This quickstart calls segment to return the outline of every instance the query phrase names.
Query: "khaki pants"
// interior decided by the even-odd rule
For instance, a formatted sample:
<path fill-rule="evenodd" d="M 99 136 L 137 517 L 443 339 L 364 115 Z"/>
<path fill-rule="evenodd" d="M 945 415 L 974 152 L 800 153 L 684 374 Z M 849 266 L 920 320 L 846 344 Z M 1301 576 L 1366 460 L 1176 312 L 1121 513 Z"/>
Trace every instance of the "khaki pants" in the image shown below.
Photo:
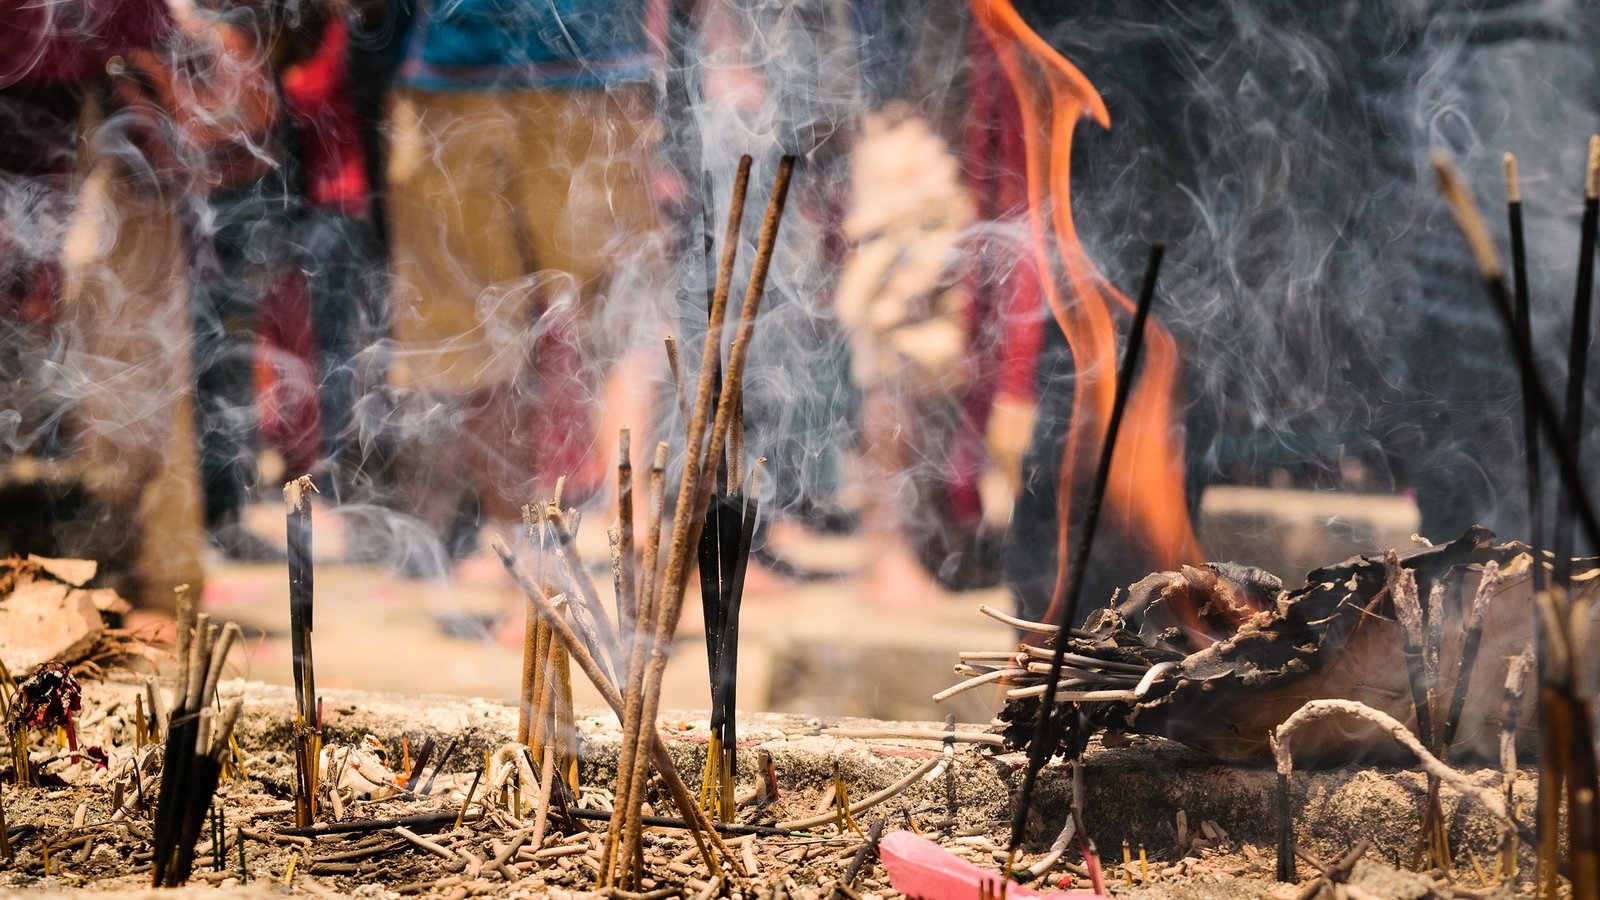
<path fill-rule="evenodd" d="M 593 454 L 592 400 L 613 361 L 642 334 L 658 340 L 665 311 L 656 294 L 666 285 L 662 264 L 663 234 L 645 183 L 653 130 L 641 92 L 401 92 L 393 109 L 390 175 L 394 263 L 394 382 L 413 391 L 426 418 L 401 439 L 422 444 L 410 453 L 415 469 L 404 477 L 402 503 L 437 530 L 453 511 L 476 499 L 483 517 L 503 521 L 550 488 L 556 476 L 582 469 Z"/>
<path fill-rule="evenodd" d="M 100 525 L 131 542 L 136 605 L 170 609 L 175 585 L 189 583 L 198 596 L 202 580 L 199 484 L 190 359 L 192 331 L 175 199 L 134 185 L 113 159 L 92 157 L 78 190 L 62 253 L 64 279 L 58 324 L 64 344 L 65 365 L 80 378 L 73 407 L 77 444 L 91 474 L 96 496 L 111 502 L 114 520 Z"/>

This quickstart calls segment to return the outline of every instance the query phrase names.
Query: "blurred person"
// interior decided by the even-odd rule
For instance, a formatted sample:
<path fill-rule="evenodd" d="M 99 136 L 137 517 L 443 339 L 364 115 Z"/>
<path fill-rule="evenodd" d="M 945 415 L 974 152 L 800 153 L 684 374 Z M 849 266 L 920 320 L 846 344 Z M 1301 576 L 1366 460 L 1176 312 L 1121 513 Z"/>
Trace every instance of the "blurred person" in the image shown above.
<path fill-rule="evenodd" d="M 387 264 L 369 175 L 367 141 L 378 137 L 361 129 L 353 70 L 359 50 L 352 46 L 352 27 L 373 27 L 367 16 L 383 15 L 379 9 L 367 13 L 337 7 L 326 12 L 326 21 L 301 60 L 286 67 L 281 81 L 290 125 L 295 211 L 288 238 L 295 277 L 307 304 L 298 317 L 309 324 L 310 401 L 316 433 L 303 437 L 314 455 L 306 467 L 330 501 L 338 503 L 374 497 L 372 442 L 364 439 L 356 419 L 358 406 L 383 385 L 381 350 L 375 345 L 387 330 Z"/>
<path fill-rule="evenodd" d="M 129 54 L 163 45 L 173 25 L 161 1 L 84 3 L 77 6 L 0 1 L 0 177 L 0 419 L 4 421 L 0 468 L 10 469 L 29 457 L 59 463 L 69 477 L 44 484 L 43 496 L 8 491 L 4 510 L 8 553 L 90 557 L 102 562 L 102 578 L 141 606 L 171 606 L 173 585 L 201 580 L 198 485 L 185 352 L 189 331 L 182 301 L 181 251 L 174 209 L 179 173 L 164 114 L 132 82 L 112 74 Z"/>
<path fill-rule="evenodd" d="M 27 4 L 8 1 L 0 4 L 0 35 L 7 45 L 0 71 L 0 114 L 7 122 L 3 237 L 8 293 L 20 297 L 17 319 L 46 328 L 24 383 L 59 401 L 48 422 L 29 421 L 26 408 L 8 420 L 24 424 L 8 443 L 10 452 L 58 451 L 71 458 L 97 505 L 65 549 L 111 563 L 105 576 L 145 608 L 170 608 L 177 583 L 200 587 L 200 507 L 191 367 L 192 325 L 186 299 L 186 266 L 191 250 L 182 222 L 185 200 L 247 150 L 235 140 L 251 123 L 261 88 L 244 42 L 227 30 L 185 30 L 162 2 Z"/>
<path fill-rule="evenodd" d="M 470 553 L 480 524 L 515 522 L 520 506 L 550 495 L 558 477 L 569 474 L 567 503 L 598 490 L 614 460 L 617 429 L 632 426 L 636 451 L 649 424 L 647 386 L 641 372 L 659 347 L 629 351 L 639 330 L 660 334 L 663 236 L 647 183 L 655 127 L 649 81 L 656 68 L 665 8 L 660 3 L 587 1 L 554 6 L 529 0 L 464 0 L 421 4 L 412 25 L 391 114 L 389 195 L 394 261 L 394 382 L 401 391 L 403 440 L 409 444 L 396 502 L 440 536 L 451 559 Z"/>
<path fill-rule="evenodd" d="M 274 68 L 303 45 L 287 26 L 310 13 L 295 0 L 208 0 L 204 5 L 182 10 L 177 20 L 197 49 L 180 63 L 209 78 L 227 77 L 238 85 L 224 107 L 196 110 L 189 114 L 206 133 L 200 152 L 207 156 L 206 175 L 189 198 L 186 221 L 189 230 L 191 306 L 194 319 L 194 363 L 205 527 L 210 541 L 231 560 L 271 560 L 282 556 L 268 541 L 246 529 L 242 519 L 259 481 L 257 458 L 261 449 L 256 383 L 257 328 L 263 308 L 288 263 L 286 236 L 292 210 L 284 156 L 281 91 Z M 228 56 L 215 56 L 213 47 L 227 47 Z"/>
<path fill-rule="evenodd" d="M 924 552 L 943 545 L 950 522 L 945 464 L 961 395 L 970 387 L 966 324 L 971 296 L 956 273 L 963 232 L 974 223 L 974 206 L 949 147 L 908 107 L 868 115 L 855 150 L 852 176 L 853 204 L 842 231 L 854 248 L 846 259 L 835 300 L 839 318 L 852 338 L 851 375 L 862 394 L 860 449 L 865 500 L 862 528 L 874 548 L 867 572 L 867 596 L 877 603 L 911 606 L 943 595 L 935 574 L 943 561 Z"/>

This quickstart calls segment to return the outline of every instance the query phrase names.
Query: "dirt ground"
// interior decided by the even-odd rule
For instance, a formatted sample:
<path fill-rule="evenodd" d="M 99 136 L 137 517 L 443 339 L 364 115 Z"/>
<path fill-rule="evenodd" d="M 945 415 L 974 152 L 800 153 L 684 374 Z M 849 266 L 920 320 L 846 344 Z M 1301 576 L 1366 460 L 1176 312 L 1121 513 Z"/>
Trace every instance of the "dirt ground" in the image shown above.
<path fill-rule="evenodd" d="M 328 834 L 292 836 L 292 764 L 288 746 L 291 693 L 282 687 L 231 681 L 220 692 L 246 701 L 238 734 L 245 775 L 225 781 L 219 793 L 224 839 L 220 855 L 203 834 L 191 889 L 236 896 L 486 897 L 567 896 L 592 892 L 604 822 L 554 819 L 542 844 L 530 843 L 534 814 L 525 776 L 495 785 L 492 775 L 472 789 L 484 751 L 501 752 L 515 729 L 515 709 L 490 701 L 332 691 L 327 697 L 327 743 L 383 746 L 394 769 L 403 736 L 414 750 L 429 738 L 462 746 L 430 787 L 380 800 L 359 800 L 347 789 L 336 806 L 326 789 L 321 804 Z M 968 745 L 944 769 L 938 740 L 861 736 L 864 730 L 933 729 L 938 725 L 754 714 L 742 724 L 740 792 L 754 788 L 758 753 L 770 753 L 780 793 L 774 803 L 745 806 L 737 821 L 764 826 L 823 813 L 830 820 L 783 836 L 729 837 L 729 846 L 746 875 L 724 874 L 733 897 L 898 898 L 891 878 L 857 831 L 827 814 L 834 771 L 844 780 L 852 806 L 930 766 L 933 773 L 854 816 L 860 829 L 917 830 L 993 875 L 1003 866 L 1008 835 L 1007 801 L 1018 776 L 1020 757 Z M 1106 890 L 1114 896 L 1179 898 L 1308 896 L 1316 871 L 1302 862 L 1295 885 L 1273 881 L 1276 776 L 1269 770 L 1218 765 L 1166 742 L 1149 739 L 1124 748 L 1092 747 L 1085 764 L 1085 813 L 1100 847 Z M 35 754 L 57 751 L 46 769 L 67 783 L 4 792 L 13 860 L 0 875 L 0 896 L 57 896 L 97 890 L 137 896 L 150 880 L 149 795 L 158 776 L 156 747 L 134 748 L 130 706 L 136 683 L 87 685 L 80 727 L 82 743 L 107 749 L 108 766 L 72 765 L 51 735 L 36 735 Z M 1484 812 L 1447 795 L 1444 805 L 1459 866 L 1453 873 L 1413 873 L 1395 868 L 1414 848 L 1425 782 L 1414 771 L 1351 769 L 1300 773 L 1292 792 L 1296 844 L 1322 860 L 1333 860 L 1363 836 L 1374 845 L 1350 875 L 1348 897 L 1514 896 L 1473 867 L 1490 859 L 1496 831 Z M 657 896 L 708 896 L 716 877 L 681 830 L 648 829 L 643 890 Z M 577 720 L 583 747 L 577 808 L 604 813 L 609 807 L 618 733 L 615 718 L 587 710 Z M 1066 767 L 1053 766 L 1041 784 L 1039 820 L 1031 823 L 1022 867 L 1042 860 L 1071 803 Z M 694 789 L 709 727 L 700 713 L 669 714 L 662 724 L 676 765 Z M 1043 886 L 1088 889 L 1084 859 L 1074 847 L 1044 880 Z M 333 833 L 358 822 L 431 815 L 435 818 L 351 833 Z M 837 888 L 858 856 L 863 859 L 849 893 Z M 672 813 L 657 793 L 648 812 Z M 1517 797 L 1531 800 L 1531 778 L 1523 778 Z M 1482 770 L 1471 777 L 1487 786 L 1499 776 Z M 131 776 L 135 759 L 142 761 L 143 786 Z M 1121 865 L 1124 841 L 1132 864 Z"/>

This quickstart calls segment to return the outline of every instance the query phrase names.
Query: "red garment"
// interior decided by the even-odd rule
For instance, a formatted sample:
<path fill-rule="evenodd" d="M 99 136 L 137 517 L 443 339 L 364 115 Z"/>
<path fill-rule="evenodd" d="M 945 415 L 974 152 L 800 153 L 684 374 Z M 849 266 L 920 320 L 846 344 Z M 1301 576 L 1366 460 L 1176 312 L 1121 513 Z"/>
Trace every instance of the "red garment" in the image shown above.
<path fill-rule="evenodd" d="M 273 285 L 264 301 L 258 325 L 254 361 L 259 426 L 264 443 L 281 453 L 287 472 L 309 472 L 323 456 L 321 413 L 314 361 L 316 343 L 310 318 L 308 288 L 304 271 L 288 265 L 275 273 Z"/>
<path fill-rule="evenodd" d="M 173 23 L 164 0 L 67 0 L 61 3 L 44 0 L 0 0 L 0 87 L 82 84 L 105 74 L 108 59 L 134 49 L 151 49 L 171 31 Z"/>
<path fill-rule="evenodd" d="M 302 161 L 306 171 L 308 200 L 317 206 L 331 207 L 352 218 L 367 217 L 369 189 L 348 76 L 349 29 L 343 19 L 335 16 L 327 25 L 322 42 L 315 55 L 285 72 L 282 81 L 285 108 L 300 126 L 304 134 Z"/>
<path fill-rule="evenodd" d="M 1010 223 L 1026 234 L 1028 210 L 1025 140 L 1018 101 L 991 45 L 980 29 L 973 28 L 971 38 L 971 71 L 969 109 L 966 124 L 965 170 L 980 221 Z M 999 352 L 991 358 L 997 396 L 1031 402 L 1035 399 L 1034 369 L 1043 339 L 1044 300 L 1031 242 L 1016 244 L 1013 258 L 995 259 L 995 252 L 1005 249 L 998 244 L 979 257 L 982 262 L 972 274 L 975 302 L 972 306 L 974 331 L 987 331 L 993 339 L 982 343 Z"/>
<path fill-rule="evenodd" d="M 967 364 L 976 377 L 963 402 L 965 417 L 953 438 L 946 476 L 948 507 L 954 521 L 976 522 L 982 511 L 978 482 L 990 462 L 985 437 L 991 408 L 999 398 L 1031 403 L 1035 400 L 1035 369 L 1043 338 L 1044 300 L 1030 239 L 1009 243 L 979 236 L 972 239 L 987 244 L 968 255 L 977 261 L 967 275 L 972 301 L 969 306 Z M 963 166 L 980 221 L 1012 225 L 1019 232 L 1027 235 L 1028 215 L 1025 147 L 1018 101 L 991 47 L 979 28 L 971 36 L 971 62 Z"/>

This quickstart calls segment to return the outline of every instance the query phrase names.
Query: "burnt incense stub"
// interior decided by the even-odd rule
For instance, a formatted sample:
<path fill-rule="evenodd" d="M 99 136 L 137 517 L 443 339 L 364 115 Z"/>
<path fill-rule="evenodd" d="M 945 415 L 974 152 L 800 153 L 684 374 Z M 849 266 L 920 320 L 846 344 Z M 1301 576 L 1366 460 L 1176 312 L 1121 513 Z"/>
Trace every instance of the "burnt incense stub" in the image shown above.
<path fill-rule="evenodd" d="M 1121 592 L 1115 606 L 1097 613 L 1071 635 L 1057 701 L 1076 703 L 1082 715 L 1067 717 L 1055 752 L 1071 753 L 1099 731 L 1112 743 L 1125 734 L 1170 738 L 1226 761 L 1264 761 L 1270 758 L 1269 734 L 1310 699 L 1350 699 L 1370 705 L 1417 729 L 1406 643 L 1393 598 L 1396 572 L 1410 573 L 1419 596 L 1438 600 L 1438 621 L 1423 620 L 1431 645 L 1438 645 L 1437 684 L 1428 686 L 1424 708 L 1432 722 L 1443 722 L 1465 648 L 1468 616 L 1480 587 L 1488 593 L 1481 648 L 1453 742 L 1452 758 L 1494 759 L 1498 749 L 1503 684 L 1509 660 L 1532 646 L 1534 613 L 1530 552 L 1523 543 L 1496 543 L 1488 530 L 1474 527 L 1458 540 L 1394 556 L 1398 569 L 1390 571 L 1383 555 L 1364 555 L 1311 572 L 1304 586 L 1289 591 L 1263 571 L 1225 562 L 1154 574 Z M 1026 747 L 1054 643 L 1047 647 L 1024 647 L 1012 654 L 969 654 L 958 672 L 976 677 L 1004 669 L 1008 700 L 995 724 L 1011 749 Z M 1358 722 L 1340 721 L 1297 743 L 1296 762 L 1314 765 L 1404 757 L 1385 735 Z M 1583 563 L 1573 585 L 1581 595 L 1593 592 L 1594 568 Z M 1499 571 L 1484 585 L 1485 566 L 1492 562 Z"/>

